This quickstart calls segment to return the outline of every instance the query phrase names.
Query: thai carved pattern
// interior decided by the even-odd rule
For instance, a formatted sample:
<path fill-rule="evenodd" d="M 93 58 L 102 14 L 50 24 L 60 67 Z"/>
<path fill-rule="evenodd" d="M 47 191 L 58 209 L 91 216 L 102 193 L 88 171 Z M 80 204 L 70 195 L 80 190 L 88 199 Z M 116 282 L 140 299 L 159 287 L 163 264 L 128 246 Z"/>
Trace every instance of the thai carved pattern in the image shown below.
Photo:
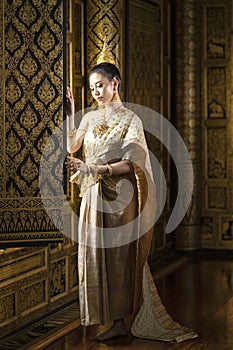
<path fill-rule="evenodd" d="M 130 56 L 131 62 L 129 68 L 129 75 L 130 79 L 129 86 L 129 102 L 135 103 L 149 107 L 150 107 L 159 112 L 161 111 L 160 100 L 158 96 L 160 89 L 160 79 L 161 81 L 160 72 L 160 44 L 160 33 L 154 34 L 154 28 L 143 31 L 141 26 L 134 26 L 131 29 L 129 38 L 130 46 Z M 154 60 L 154 64 L 147 58 L 150 57 Z"/>
<path fill-rule="evenodd" d="M 40 307 L 40 304 L 47 302 L 46 297 L 47 299 L 46 286 L 46 282 L 47 281 L 43 280 L 34 284 L 26 286 L 27 287 L 22 288 L 21 293 L 21 299 L 20 308 L 22 313 L 28 313 L 33 311 L 36 307 Z"/>
<path fill-rule="evenodd" d="M 4 77 L 4 70 L 5 70 L 3 57 L 4 53 L 3 31 L 1 29 L 0 31 L 0 76 L 2 77 L 0 80 L 0 110 L 2 115 L 6 114 L 5 113 L 4 94 L 5 94 L 4 87 L 5 81 L 3 77 Z M 3 155 L 4 153 L 4 145 L 5 147 L 4 139 L 3 135 L 5 134 L 4 127 L 4 123 L 0 121 L 0 136 L 1 134 L 0 141 L 0 189 L 0 193 L 4 193 L 5 173 L 5 163 Z M 0 6 L 0 27 L 4 29 L 4 6 L 3 1 L 1 1 Z"/>
<path fill-rule="evenodd" d="M 175 70 L 176 84 L 174 92 L 175 96 L 175 102 L 176 126 L 184 141 L 188 149 L 193 164 L 194 178 L 194 187 L 192 200 L 187 213 L 181 225 L 176 232 L 176 246 L 180 249 L 195 249 L 199 247 L 200 217 L 199 195 L 200 191 L 200 98 L 200 66 L 199 62 L 200 56 L 200 42 L 198 33 L 200 29 L 199 2 L 192 0 L 178 0 L 176 12 L 176 45 Z"/>
<path fill-rule="evenodd" d="M 233 173 L 231 157 L 232 151 L 232 115 L 231 100 L 232 78 L 232 62 L 231 58 L 232 46 L 232 35 L 231 31 L 232 21 L 232 1 L 226 0 L 213 4 L 213 2 L 206 0 L 203 4 L 203 12 L 204 16 L 203 27 L 203 32 L 207 34 L 203 38 L 203 55 L 202 59 L 203 67 L 203 78 L 205 98 L 203 102 L 203 118 L 205 121 L 203 124 L 203 141 L 206 147 L 203 147 L 203 158 L 204 162 L 203 166 L 205 179 L 206 179 L 203 194 L 202 211 L 204 216 L 214 217 L 214 227 L 212 237 L 203 247 L 211 248 L 211 239 L 214 247 L 229 247 L 231 239 L 232 193 L 232 183 Z M 222 217 L 224 211 L 226 217 Z"/>
<path fill-rule="evenodd" d="M 15 316 L 15 294 L 12 294 L 8 295 L 3 297 L 5 298 L 0 298 L 0 322 L 3 322 Z"/>
<path fill-rule="evenodd" d="M 198 209 L 199 198 L 199 194 L 195 195 L 196 188 L 196 184 L 194 184 L 193 194 L 191 200 L 189 207 L 185 216 L 183 220 L 182 225 L 194 225 L 197 219 L 197 215 L 199 214 Z M 194 172 L 194 178 L 196 174 Z M 195 169 L 194 170 L 195 172 Z"/>
<path fill-rule="evenodd" d="M 67 244 L 65 249 L 64 244 L 59 244 L 59 249 L 38 248 L 16 249 L 9 249 L 0 256 L 0 268 L 1 272 L 0 285 L 0 337 L 4 336 L 18 327 L 30 323 L 34 324 L 36 319 L 41 319 L 41 315 L 46 316 L 46 313 L 50 313 L 59 307 L 66 304 L 71 301 L 77 301 L 77 246 Z"/>
<path fill-rule="evenodd" d="M 208 104 L 208 117 L 211 118 L 224 118 L 226 114 L 226 71 L 224 67 L 219 68 L 217 67 L 210 67 L 212 68 L 208 68 L 207 72 L 208 90 L 207 94 Z"/>
<path fill-rule="evenodd" d="M 51 239 L 53 231 L 58 238 L 58 230 L 61 226 L 61 214 L 57 205 L 54 209 L 55 226 L 46 213 L 42 201 L 38 199 L 40 195 L 39 180 L 40 161 L 43 157 L 43 153 L 46 143 L 57 126 L 62 122 L 63 116 L 62 102 L 63 96 L 62 90 L 63 86 L 63 1 L 55 0 L 49 2 L 29 0 L 17 1 L 3 0 L 0 6 L 0 24 L 4 31 L 0 33 L 0 72 L 2 76 L 0 94 L 1 127 L 0 154 L 0 196 L 4 204 L 4 209 L 0 209 L 0 238 L 1 242 L 9 242 L 17 237 L 18 232 L 18 241 L 32 239 L 36 233 L 41 234 L 41 239 L 46 237 L 48 231 Z M 63 195 L 62 180 L 61 148 L 63 143 L 62 136 L 54 136 L 52 148 L 47 160 L 52 164 L 50 174 L 40 186 L 49 197 L 55 197 Z M 10 198 L 17 198 L 22 201 L 19 207 L 11 208 Z M 35 210 L 32 203 L 37 201 Z M 60 222 L 57 229 L 56 221 Z M 20 199 L 24 198 L 24 202 Z"/>
<path fill-rule="evenodd" d="M 225 217 L 221 219 L 221 239 L 225 241 L 232 241 L 233 239 L 233 216 L 231 217 Z"/>
<path fill-rule="evenodd" d="M 73 26 L 75 26 L 75 32 L 73 44 L 74 51 L 73 62 L 73 66 L 75 70 L 75 74 L 82 75 L 83 75 L 83 68 L 84 68 L 82 63 L 83 61 L 83 55 L 82 50 L 79 50 L 83 48 L 82 40 L 83 30 L 82 23 L 83 25 L 82 14 L 82 7 L 80 3 L 73 2 L 73 7 L 72 11 L 73 15 Z"/>
<path fill-rule="evenodd" d="M 6 126 L 5 131 L 7 148 L 6 159 L 6 170 L 9 181 L 6 185 L 5 194 L 16 197 L 29 196 L 29 188 L 32 196 L 38 196 L 38 179 L 39 163 L 43 149 L 40 142 L 41 137 L 44 146 L 44 128 L 51 132 L 46 135 L 48 139 L 58 120 L 62 121 L 62 99 L 61 95 L 62 87 L 62 77 L 58 75 L 54 68 L 56 63 L 62 55 L 62 43 L 60 39 L 62 32 L 62 16 L 59 24 L 55 15 L 57 11 L 62 11 L 61 1 L 57 0 L 54 4 L 46 7 L 42 1 L 34 5 L 33 1 L 15 2 L 6 1 L 5 22 L 5 56 L 6 78 L 5 86 L 6 104 Z M 31 111 L 33 111 L 33 120 L 28 130 L 28 125 Z M 44 17 L 40 16 L 43 12 L 48 13 Z M 14 143 L 19 147 L 13 148 Z M 56 183 L 56 178 L 52 181 Z M 11 18 L 14 13 L 14 19 Z M 28 16 L 31 11 L 32 15 Z"/>
<path fill-rule="evenodd" d="M 208 177 L 211 178 L 221 179 L 226 178 L 226 156 L 227 152 L 226 145 L 226 132 L 225 128 L 209 128 L 208 131 Z"/>
<path fill-rule="evenodd" d="M 157 29 L 161 20 L 160 5 L 139 2 L 134 4 L 132 1 L 131 9 L 132 19 L 130 19 L 129 42 L 129 53 L 128 53 L 130 62 L 128 76 L 129 74 L 129 102 L 135 103 L 149 107 L 161 113 L 161 100 L 160 91 L 163 80 L 161 76 L 161 57 L 162 51 L 161 40 L 163 39 L 162 32 Z M 145 24 L 145 12 L 143 16 L 142 14 L 144 10 L 146 13 L 147 21 Z"/>
<path fill-rule="evenodd" d="M 170 1 L 153 2 L 139 0 L 141 1 L 130 1 L 129 11 L 130 15 L 128 33 L 128 49 L 126 53 L 127 60 L 128 80 L 127 84 L 128 88 L 128 97 L 129 102 L 138 104 L 142 106 L 150 107 L 153 110 L 162 114 L 169 119 L 170 117 L 170 102 L 168 97 L 170 93 L 170 34 L 167 29 L 169 27 Z M 167 179 L 170 178 L 169 155 L 163 147 L 162 143 L 153 136 L 153 129 L 151 133 L 146 131 L 145 134 L 150 151 L 154 154 L 162 166 L 164 172 Z M 165 209 L 164 207 L 163 215 L 155 226 L 151 252 L 152 256 L 158 250 L 164 249 L 167 243 L 167 239 L 165 231 L 165 219 L 170 209 L 170 199 L 168 195 Z M 168 191 L 170 191 L 170 184 L 167 183 Z M 155 117 L 153 112 L 151 118 Z M 135 111 L 137 114 L 137 107 Z"/>
<path fill-rule="evenodd" d="M 226 7 L 208 7 L 206 11 L 207 11 L 206 17 L 207 25 L 207 36 L 206 40 L 207 52 L 207 58 L 225 58 L 226 52 Z"/>
<path fill-rule="evenodd" d="M 227 209 L 227 188 L 225 187 L 209 187 L 208 190 L 208 208 L 213 209 Z"/>
<path fill-rule="evenodd" d="M 63 258 L 61 259 L 56 261 L 51 264 L 50 275 L 50 289 L 49 287 L 50 293 L 50 297 L 52 298 L 58 296 L 63 293 L 66 292 L 67 285 L 66 284 L 66 260 L 67 259 Z"/>
<path fill-rule="evenodd" d="M 47 263 L 47 253 L 46 255 L 44 249 L 37 251 L 35 251 L 34 254 L 29 253 L 22 258 L 21 256 L 12 256 L 12 258 L 10 262 L 6 257 L 4 263 L 1 264 L 1 270 L 0 283 L 5 283 L 9 282 L 17 276 L 18 279 L 25 275 L 25 274 L 28 276 L 33 274 L 40 269 L 45 268 Z"/>
<path fill-rule="evenodd" d="M 209 216 L 211 217 L 207 216 L 208 217 L 203 216 L 201 220 L 201 238 L 203 241 L 208 240 L 212 240 L 214 236 L 214 224 L 213 217 Z"/>
<path fill-rule="evenodd" d="M 87 23 L 86 42 L 87 71 L 87 74 L 92 67 L 96 65 L 98 55 L 99 55 L 103 47 L 104 40 L 106 39 L 108 44 L 109 50 L 112 54 L 112 57 L 116 64 L 121 70 L 122 58 L 121 50 L 122 36 L 122 26 L 120 20 L 122 16 L 122 0 L 111 0 L 107 1 L 103 0 L 87 0 L 86 3 L 87 14 L 86 19 Z M 88 91 L 87 98 L 88 105 L 92 104 L 93 100 L 91 96 L 90 91 Z"/>
<path fill-rule="evenodd" d="M 49 211 L 50 217 L 43 208 L 43 204 L 40 198 L 31 198 L 23 199 L 17 198 L 15 199 L 0 199 L 0 227 L 1 229 L 0 242 L 10 242 L 11 240 L 22 241 L 26 241 L 31 239 L 35 242 L 48 238 L 50 240 L 57 240 L 60 236 L 59 232 L 55 233 L 58 229 L 62 230 L 63 226 L 63 222 L 60 210 L 53 208 L 58 205 L 62 206 L 62 199 L 46 199 L 46 206 L 52 205 Z"/>
<path fill-rule="evenodd" d="M 70 266 L 69 270 L 70 276 L 70 285 L 71 289 L 77 288 L 78 284 L 78 265 L 77 263 L 78 259 L 77 252 L 70 257 Z"/>

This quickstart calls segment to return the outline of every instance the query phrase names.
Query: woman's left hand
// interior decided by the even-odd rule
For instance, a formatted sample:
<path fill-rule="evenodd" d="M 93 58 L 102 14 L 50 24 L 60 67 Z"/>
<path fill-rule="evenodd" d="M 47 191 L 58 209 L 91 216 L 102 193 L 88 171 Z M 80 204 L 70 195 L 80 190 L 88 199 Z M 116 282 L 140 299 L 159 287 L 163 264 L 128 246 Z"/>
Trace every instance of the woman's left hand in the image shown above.
<path fill-rule="evenodd" d="M 66 95 L 66 112 L 68 117 L 74 116 L 74 98 L 71 90 L 68 86 L 67 88 Z"/>
<path fill-rule="evenodd" d="M 86 174 L 88 171 L 88 167 L 84 162 L 77 158 L 68 156 L 67 159 L 68 159 L 67 166 L 70 169 L 74 171 L 76 171 L 78 170 Z"/>

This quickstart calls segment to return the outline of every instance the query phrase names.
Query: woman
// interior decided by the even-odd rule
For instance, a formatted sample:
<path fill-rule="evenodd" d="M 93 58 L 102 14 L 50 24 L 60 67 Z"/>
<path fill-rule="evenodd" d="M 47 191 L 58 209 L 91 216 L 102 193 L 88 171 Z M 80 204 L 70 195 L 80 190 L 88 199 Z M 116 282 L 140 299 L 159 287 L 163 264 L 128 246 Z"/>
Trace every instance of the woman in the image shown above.
<path fill-rule="evenodd" d="M 79 221 L 79 259 L 78 263 L 79 273 L 79 294 L 82 325 L 104 324 L 113 320 L 112 328 L 97 336 L 97 340 L 105 340 L 118 336 L 126 335 L 130 330 L 135 336 L 146 338 L 168 341 L 179 341 L 196 337 L 195 333 L 173 322 L 162 305 L 147 264 L 155 216 L 155 192 L 149 157 L 141 121 L 132 111 L 124 107 L 120 100 L 119 93 L 121 78 L 117 67 L 110 63 L 104 62 L 94 67 L 90 73 L 89 80 L 92 96 L 97 102 L 99 108 L 84 115 L 76 131 L 74 119 L 74 103 L 71 89 L 67 89 L 67 108 L 68 152 L 76 152 L 83 144 L 85 157 L 84 161 L 69 156 L 68 165 L 75 173 L 71 180 L 79 184 L 82 198 Z"/>

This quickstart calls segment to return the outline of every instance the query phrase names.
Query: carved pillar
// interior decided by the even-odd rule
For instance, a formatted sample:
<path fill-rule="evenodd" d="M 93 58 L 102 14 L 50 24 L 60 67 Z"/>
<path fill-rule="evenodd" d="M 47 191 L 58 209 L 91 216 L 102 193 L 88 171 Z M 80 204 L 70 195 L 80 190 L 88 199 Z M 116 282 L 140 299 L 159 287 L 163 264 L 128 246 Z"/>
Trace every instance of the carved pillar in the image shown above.
<path fill-rule="evenodd" d="M 97 58 L 103 47 L 104 40 L 106 39 L 110 50 L 114 59 L 123 76 L 123 56 L 122 52 L 123 42 L 123 28 L 124 24 L 123 17 L 123 0 L 111 0 L 107 2 L 103 0 L 87 0 L 86 3 L 86 40 L 86 70 L 89 74 L 90 69 L 96 65 Z M 92 103 L 92 98 L 90 92 L 88 91 L 87 101 L 88 105 Z"/>
<path fill-rule="evenodd" d="M 188 149 L 192 161 L 194 174 L 194 187 L 192 199 L 189 209 L 181 224 L 175 234 L 175 240 L 176 248 L 182 250 L 193 250 L 199 248 L 200 240 L 200 201 L 201 185 L 200 176 L 201 154 L 200 143 L 201 145 L 200 132 L 200 81 L 201 77 L 200 70 L 200 38 L 199 4 L 196 0 L 176 0 L 176 21 L 175 26 L 176 30 L 175 47 L 176 56 L 175 61 L 175 104 L 174 109 L 176 121 L 176 126 Z"/>

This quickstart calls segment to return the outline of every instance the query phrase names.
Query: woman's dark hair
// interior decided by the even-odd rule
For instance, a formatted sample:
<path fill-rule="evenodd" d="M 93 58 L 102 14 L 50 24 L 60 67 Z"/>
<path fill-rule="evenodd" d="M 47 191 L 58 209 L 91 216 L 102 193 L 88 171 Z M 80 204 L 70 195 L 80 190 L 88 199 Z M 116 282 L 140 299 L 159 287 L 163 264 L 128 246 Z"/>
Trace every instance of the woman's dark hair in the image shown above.
<path fill-rule="evenodd" d="M 106 62 L 102 62 L 104 63 L 101 63 L 92 68 L 89 74 L 89 78 L 93 73 L 98 73 L 103 75 L 105 77 L 111 81 L 115 78 L 116 79 L 117 79 L 119 83 L 118 86 L 118 92 L 120 91 L 121 79 L 120 73 L 118 69 L 114 64 Z"/>

